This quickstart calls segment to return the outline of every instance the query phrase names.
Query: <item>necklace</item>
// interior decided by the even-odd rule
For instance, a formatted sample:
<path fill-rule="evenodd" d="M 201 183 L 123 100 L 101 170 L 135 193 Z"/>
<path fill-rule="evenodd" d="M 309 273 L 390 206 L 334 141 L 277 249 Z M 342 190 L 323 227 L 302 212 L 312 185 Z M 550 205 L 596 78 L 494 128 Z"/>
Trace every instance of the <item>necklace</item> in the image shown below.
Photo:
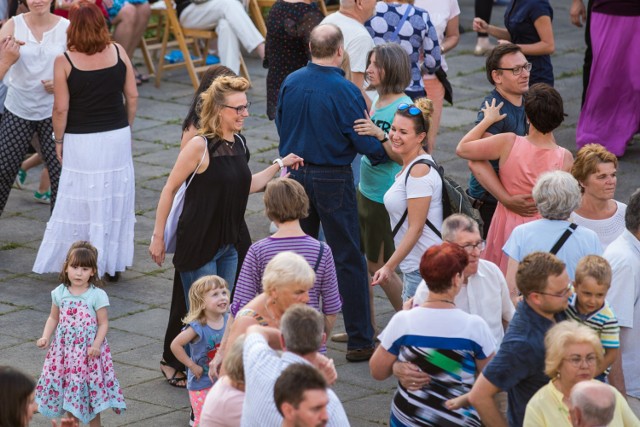
<path fill-rule="evenodd" d="M 235 143 L 235 138 L 233 142 L 230 142 L 225 139 L 224 140 L 224 141 L 229 148 L 232 148 L 233 147 Z"/>
<path fill-rule="evenodd" d="M 434 299 L 430 300 L 426 300 L 427 303 L 432 302 L 442 302 L 450 304 L 454 306 L 455 308 L 456 304 L 455 305 L 454 301 L 443 299 Z"/>

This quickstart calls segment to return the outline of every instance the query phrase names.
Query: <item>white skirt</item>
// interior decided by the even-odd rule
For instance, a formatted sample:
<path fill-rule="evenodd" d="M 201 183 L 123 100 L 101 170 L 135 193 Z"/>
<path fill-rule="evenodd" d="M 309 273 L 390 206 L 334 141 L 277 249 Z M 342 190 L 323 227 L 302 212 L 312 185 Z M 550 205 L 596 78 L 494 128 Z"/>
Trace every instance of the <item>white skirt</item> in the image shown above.
<path fill-rule="evenodd" d="M 131 149 L 131 129 L 128 127 L 117 130 L 90 134 L 64 134 L 62 169 L 55 207 L 46 228 L 33 269 L 37 273 L 59 272 L 65 260 L 66 255 L 71 244 L 79 240 L 87 240 L 98 249 L 98 267 L 100 277 L 106 272 L 112 275 L 132 265 L 134 253 L 135 193 L 134 173 Z"/>

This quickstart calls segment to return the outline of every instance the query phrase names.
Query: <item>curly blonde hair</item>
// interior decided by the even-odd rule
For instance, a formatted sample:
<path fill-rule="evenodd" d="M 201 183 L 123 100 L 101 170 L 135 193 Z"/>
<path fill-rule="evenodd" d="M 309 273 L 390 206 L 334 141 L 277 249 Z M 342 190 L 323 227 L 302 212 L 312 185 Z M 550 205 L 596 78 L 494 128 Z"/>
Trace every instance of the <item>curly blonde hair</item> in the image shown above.
<path fill-rule="evenodd" d="M 229 292 L 227 282 L 222 278 L 215 275 L 210 275 L 201 277 L 193 283 L 189 291 L 189 302 L 190 308 L 188 313 L 182 321 L 186 325 L 194 321 L 198 321 L 203 326 L 206 322 L 205 310 L 206 306 L 205 296 L 208 291 L 218 289 L 224 289 Z"/>
<path fill-rule="evenodd" d="M 200 95 L 201 101 L 198 111 L 198 115 L 200 118 L 200 126 L 198 133 L 208 137 L 223 137 L 221 122 L 220 113 L 224 107 L 228 95 L 239 92 L 245 92 L 250 88 L 250 84 L 248 80 L 242 77 L 226 76 L 222 76 L 215 79 L 207 90 Z"/>
<path fill-rule="evenodd" d="M 557 323 L 546 334 L 544 342 L 546 351 L 545 364 L 545 373 L 548 377 L 552 378 L 556 377 L 565 356 L 565 350 L 567 346 L 574 344 L 591 344 L 597 359 L 598 367 L 602 364 L 604 356 L 604 351 L 600 339 L 595 331 L 587 326 L 572 320 L 568 320 Z"/>

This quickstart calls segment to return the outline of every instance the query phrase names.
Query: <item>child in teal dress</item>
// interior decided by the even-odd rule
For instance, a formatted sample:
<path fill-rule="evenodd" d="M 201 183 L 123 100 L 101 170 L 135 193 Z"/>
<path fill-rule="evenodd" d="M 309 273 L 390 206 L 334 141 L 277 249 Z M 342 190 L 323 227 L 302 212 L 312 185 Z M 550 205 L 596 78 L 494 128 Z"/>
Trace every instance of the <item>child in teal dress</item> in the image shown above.
<path fill-rule="evenodd" d="M 95 286 L 97 280 L 97 250 L 87 242 L 76 242 L 71 247 L 64 262 L 60 276 L 62 284 L 52 291 L 52 308 L 41 338 L 37 340 L 37 346 L 44 349 L 49 346 L 51 336 L 55 329 L 54 339 L 47 353 L 42 373 L 36 387 L 36 400 L 39 412 L 50 418 L 56 418 L 68 413 L 80 421 L 93 427 L 100 427 L 100 412 L 111 407 L 118 413 L 126 408 L 123 395 L 115 375 L 109 346 L 106 339 L 108 327 L 107 307 L 109 303 L 107 293 Z"/>

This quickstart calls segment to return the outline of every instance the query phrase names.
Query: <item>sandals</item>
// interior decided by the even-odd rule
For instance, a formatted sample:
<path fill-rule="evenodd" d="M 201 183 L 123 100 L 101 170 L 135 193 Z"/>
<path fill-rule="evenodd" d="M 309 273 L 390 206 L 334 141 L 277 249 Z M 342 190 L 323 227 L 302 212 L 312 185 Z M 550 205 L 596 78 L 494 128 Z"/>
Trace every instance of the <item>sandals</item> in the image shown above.
<path fill-rule="evenodd" d="M 161 372 L 169 384 L 174 387 L 181 388 L 186 388 L 187 381 L 187 377 L 185 376 L 184 372 L 178 370 L 169 365 L 168 363 L 163 360 L 160 361 L 161 368 Z M 162 368 L 162 366 L 170 367 L 170 368 L 174 369 L 174 373 L 172 377 L 167 376 L 167 375 Z M 182 381 L 183 385 L 178 384 Z M 182 375 L 179 377 L 178 375 Z"/>
<path fill-rule="evenodd" d="M 136 70 L 135 71 L 135 75 L 136 85 L 139 86 L 149 81 L 149 76 L 141 73 Z"/>

